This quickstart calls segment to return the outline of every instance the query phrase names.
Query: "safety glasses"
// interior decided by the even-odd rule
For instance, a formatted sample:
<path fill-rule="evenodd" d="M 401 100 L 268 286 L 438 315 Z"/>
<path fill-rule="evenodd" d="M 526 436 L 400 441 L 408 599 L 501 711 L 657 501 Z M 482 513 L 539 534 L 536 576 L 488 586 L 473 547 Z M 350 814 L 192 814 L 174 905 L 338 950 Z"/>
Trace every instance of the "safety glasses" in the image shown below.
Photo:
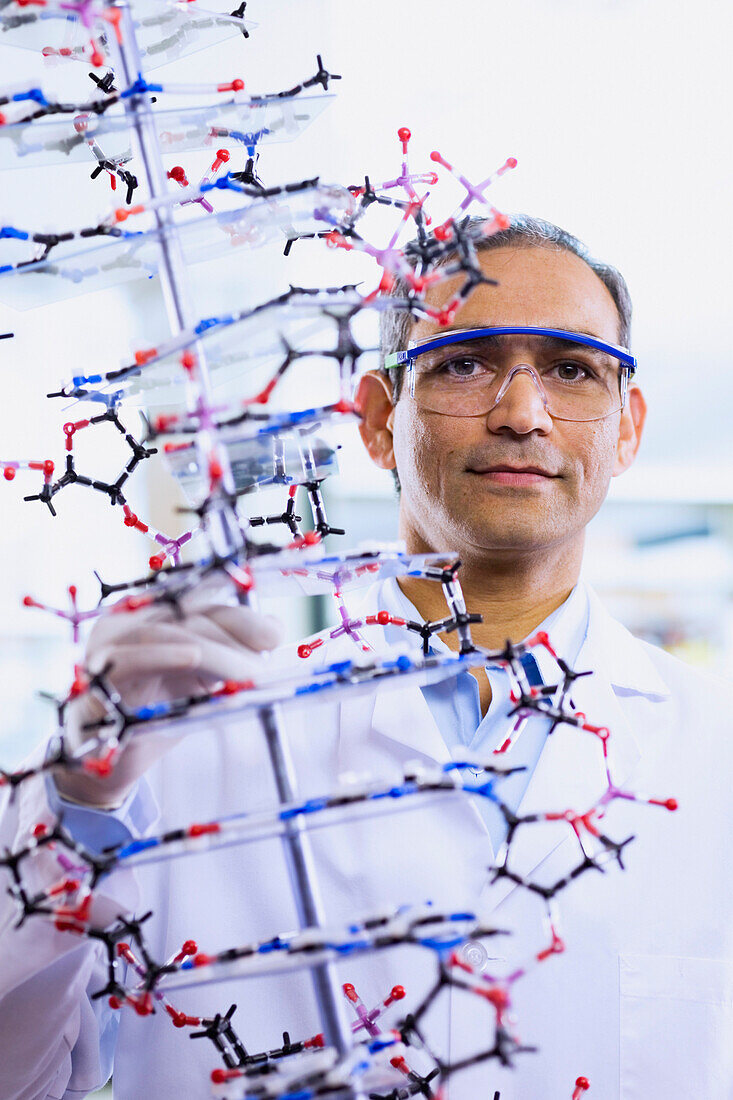
<path fill-rule="evenodd" d="M 451 331 L 387 356 L 385 363 L 387 369 L 406 368 L 409 392 L 420 408 L 444 415 L 463 417 L 486 415 L 500 403 L 515 380 L 521 378 L 531 386 L 551 418 L 579 422 L 602 420 L 624 408 L 629 381 L 636 371 L 636 359 L 625 349 L 586 334 L 558 329 L 521 326 L 502 326 Z"/>

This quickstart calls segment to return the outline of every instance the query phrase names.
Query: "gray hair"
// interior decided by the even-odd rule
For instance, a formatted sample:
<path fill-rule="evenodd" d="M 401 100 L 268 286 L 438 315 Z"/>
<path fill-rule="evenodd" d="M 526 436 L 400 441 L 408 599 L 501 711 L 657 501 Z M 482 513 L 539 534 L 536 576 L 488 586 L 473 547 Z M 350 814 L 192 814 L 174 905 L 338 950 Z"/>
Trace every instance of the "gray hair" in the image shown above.
<path fill-rule="evenodd" d="M 477 240 L 475 246 L 477 253 L 505 247 L 546 248 L 571 252 L 585 262 L 606 286 L 617 308 L 619 319 L 619 345 L 630 349 L 632 304 L 626 281 L 617 269 L 592 257 L 587 248 L 578 238 L 550 222 L 526 215 L 511 216 L 508 228 Z M 390 381 L 394 403 L 399 399 L 404 375 L 404 367 L 400 366 L 387 371 L 384 364 L 387 354 L 406 349 L 414 320 L 408 311 L 395 309 L 380 312 L 380 372 Z M 405 299 L 410 297 L 410 288 L 405 279 L 396 278 L 389 296 Z M 471 218 L 467 224 L 472 228 L 486 224 L 489 219 Z M 444 255 L 436 266 L 442 266 L 455 260 L 456 253 Z M 400 488 L 396 468 L 393 472 L 396 488 Z"/>

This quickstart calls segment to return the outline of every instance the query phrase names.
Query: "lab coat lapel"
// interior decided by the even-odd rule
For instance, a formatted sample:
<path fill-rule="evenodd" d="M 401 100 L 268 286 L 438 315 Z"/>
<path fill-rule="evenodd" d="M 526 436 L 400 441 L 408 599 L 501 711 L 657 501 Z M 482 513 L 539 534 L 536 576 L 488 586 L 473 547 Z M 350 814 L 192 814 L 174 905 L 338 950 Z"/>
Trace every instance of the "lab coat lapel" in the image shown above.
<path fill-rule="evenodd" d="M 411 686 L 404 688 L 384 686 L 363 696 L 352 697 L 341 704 L 339 763 L 347 770 L 361 771 L 368 762 L 376 742 L 387 741 L 401 747 L 400 757 L 402 761 L 414 758 L 444 763 L 450 759 L 445 742 L 419 687 Z"/>
<path fill-rule="evenodd" d="M 444 763 L 450 759 L 445 742 L 419 687 L 415 683 L 402 687 L 397 683 L 393 685 L 385 684 L 364 694 L 352 696 L 340 705 L 340 763 L 348 770 L 363 771 L 360 762 L 365 765 L 371 758 L 375 742 L 386 741 L 401 747 L 400 758 L 404 762 L 412 757 Z M 378 610 L 379 584 L 368 589 L 350 604 L 351 614 L 364 617 Z M 377 656 L 390 652 L 380 628 L 366 635 Z M 328 659 L 334 659 L 330 651 Z"/>
<path fill-rule="evenodd" d="M 575 664 L 576 671 L 592 673 L 577 680 L 570 694 L 572 702 L 577 710 L 585 714 L 589 723 L 610 730 L 609 755 L 612 779 L 619 787 L 630 777 L 640 758 L 641 749 L 619 701 L 617 689 L 628 695 L 643 695 L 653 700 L 668 698 L 670 691 L 651 660 L 644 645 L 610 615 L 593 591 L 589 590 L 589 617 L 588 632 Z M 521 814 L 559 808 L 553 805 L 559 788 L 567 809 L 571 807 L 580 811 L 602 793 L 606 784 L 601 741 L 597 736 L 562 726 L 549 737 L 519 808 Z"/>
<path fill-rule="evenodd" d="M 383 686 L 369 698 L 347 700 L 340 706 L 339 767 L 342 772 L 399 783 L 405 765 L 411 761 L 428 765 L 443 764 L 450 759 L 446 745 L 419 688 L 389 690 Z M 435 854 L 436 862 L 432 863 L 431 850 L 423 848 L 425 856 L 438 876 L 436 882 L 441 891 L 452 875 L 463 904 L 474 906 L 481 895 L 487 871 L 493 864 L 494 855 L 488 828 L 473 797 L 456 794 L 434 806 L 431 815 L 439 814 L 442 856 Z M 430 802 L 405 800 L 404 810 L 429 808 Z M 409 829 L 412 825 L 409 814 L 399 816 L 394 829 Z M 445 864 L 445 844 L 452 845 L 453 856 Z"/>
<path fill-rule="evenodd" d="M 378 690 L 344 700 L 340 707 L 339 724 L 339 769 L 342 774 L 349 772 L 359 775 L 385 775 L 397 762 L 400 769 L 410 761 L 444 764 L 452 759 L 440 730 L 419 687 L 412 685 L 404 688 L 382 685 Z M 476 840 L 481 854 L 476 864 L 486 868 L 492 865 L 494 856 L 488 827 L 481 814 L 475 796 L 456 797 L 456 801 L 436 809 L 457 829 L 462 822 Z M 477 898 L 482 884 L 477 882 L 473 896 Z"/>
<path fill-rule="evenodd" d="M 576 663 L 577 671 L 592 670 L 592 675 L 578 679 L 571 695 L 575 706 L 586 715 L 589 723 L 610 729 L 608 748 L 611 778 L 615 786 L 622 787 L 631 777 L 641 757 L 641 749 L 621 706 L 614 686 L 658 700 L 669 696 L 669 690 L 652 663 L 643 645 L 611 617 L 592 592 L 588 634 Z M 561 725 L 548 739 L 518 809 L 519 816 L 570 809 L 585 813 L 607 788 L 601 740 L 592 734 Z M 569 857 L 568 846 L 576 842 L 569 827 L 563 839 L 553 830 L 552 839 L 541 823 L 520 828 L 512 842 L 510 866 L 526 876 L 542 871 L 543 884 L 553 880 L 553 865 L 563 866 Z M 502 879 L 487 889 L 486 898 L 492 909 L 502 905 L 517 887 L 509 879 Z"/>

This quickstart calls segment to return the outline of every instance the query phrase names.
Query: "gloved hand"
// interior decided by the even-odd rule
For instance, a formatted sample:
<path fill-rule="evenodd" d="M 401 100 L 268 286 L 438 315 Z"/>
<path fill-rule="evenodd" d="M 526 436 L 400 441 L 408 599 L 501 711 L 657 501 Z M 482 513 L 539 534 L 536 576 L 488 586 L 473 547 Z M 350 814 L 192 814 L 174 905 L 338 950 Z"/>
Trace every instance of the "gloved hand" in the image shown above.
<path fill-rule="evenodd" d="M 131 611 L 123 610 L 126 601 L 102 615 L 95 624 L 87 645 L 85 667 L 92 674 L 110 666 L 106 677 L 128 708 L 136 709 L 142 706 L 207 692 L 221 682 L 256 680 L 266 664 L 260 654 L 277 646 L 281 636 L 280 620 L 245 607 L 221 603 L 221 592 L 203 584 L 182 597 L 179 604 L 185 618 L 177 617 L 172 606 L 160 603 Z M 182 737 L 170 731 L 155 732 L 145 729 L 128 735 L 110 775 L 98 776 L 77 770 L 58 770 L 53 778 L 61 795 L 86 805 L 107 809 L 119 807 L 144 772 Z M 68 749 L 74 752 L 92 736 L 83 726 L 100 719 L 106 711 L 99 698 L 88 692 L 68 703 L 64 730 Z"/>

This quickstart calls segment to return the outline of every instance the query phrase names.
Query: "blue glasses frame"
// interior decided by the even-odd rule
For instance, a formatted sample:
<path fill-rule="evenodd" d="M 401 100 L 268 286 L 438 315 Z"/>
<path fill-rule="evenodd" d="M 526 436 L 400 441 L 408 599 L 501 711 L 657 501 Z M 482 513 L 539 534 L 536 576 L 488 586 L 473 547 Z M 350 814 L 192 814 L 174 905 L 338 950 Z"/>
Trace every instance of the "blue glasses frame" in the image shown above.
<path fill-rule="evenodd" d="M 457 330 L 445 333 L 425 342 L 412 346 L 406 350 L 391 353 L 385 357 L 385 368 L 389 370 L 402 366 L 410 366 L 419 355 L 452 344 L 480 338 L 486 336 L 519 335 L 535 335 L 551 337 L 590 347 L 604 352 L 619 360 L 622 366 L 627 371 L 627 380 L 632 378 L 637 368 L 637 360 L 627 349 L 603 341 L 589 335 L 553 328 L 518 326 L 501 326 L 471 329 Z"/>

